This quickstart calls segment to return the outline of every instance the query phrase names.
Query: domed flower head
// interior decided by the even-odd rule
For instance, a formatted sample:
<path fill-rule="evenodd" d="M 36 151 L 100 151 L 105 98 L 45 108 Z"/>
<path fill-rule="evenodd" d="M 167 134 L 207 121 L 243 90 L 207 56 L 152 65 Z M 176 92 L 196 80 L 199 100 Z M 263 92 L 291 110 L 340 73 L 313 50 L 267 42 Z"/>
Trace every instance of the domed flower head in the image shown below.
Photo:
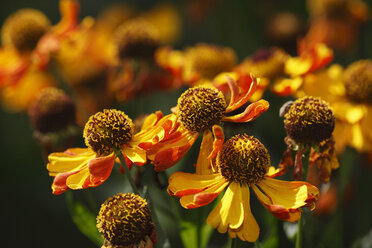
<path fill-rule="evenodd" d="M 309 95 L 321 97 L 329 103 L 334 113 L 336 120 L 335 130 L 333 135 L 336 141 L 335 145 L 337 152 L 342 152 L 345 146 L 350 146 L 362 152 L 368 152 L 372 151 L 372 133 L 369 128 L 372 122 L 372 60 L 360 60 L 353 63 L 344 69 L 339 65 L 333 65 L 329 68 L 313 75 L 309 75 L 304 78 L 304 84 L 297 93 L 298 97 Z"/>
<path fill-rule="evenodd" d="M 154 246 L 156 242 L 156 234 L 155 227 L 151 219 L 151 212 L 147 203 L 144 199 L 139 196 L 132 193 L 120 193 L 111 198 L 110 198 L 103 203 L 97 217 L 97 227 L 99 231 L 103 235 L 105 242 L 102 247 L 119 248 L 124 248 L 128 247 L 135 248 L 146 247 L 150 248 Z"/>
<path fill-rule="evenodd" d="M 134 125 L 132 121 L 124 112 L 112 109 L 102 111 L 91 116 L 85 126 L 84 131 L 85 142 L 88 148 L 71 148 L 62 153 L 53 153 L 48 156 L 49 161 L 47 168 L 49 171 L 49 175 L 55 177 L 52 186 L 53 194 L 59 194 L 63 193 L 69 189 L 83 189 L 89 187 L 96 187 L 103 183 L 109 176 L 114 165 L 115 157 L 115 150 L 120 150 L 126 160 L 129 168 L 133 163 L 139 166 L 145 165 L 147 159 L 146 150 L 166 137 L 168 126 L 166 118 L 160 120 L 162 116 L 160 112 L 148 116 L 145 121 L 141 129 L 138 133 L 134 133 Z"/>
<path fill-rule="evenodd" d="M 237 135 L 224 143 L 213 164 L 214 172 L 207 174 L 193 174 L 181 172 L 176 172 L 170 176 L 168 190 L 169 194 L 180 198 L 180 202 L 183 207 L 188 209 L 200 207 L 210 203 L 227 187 L 221 201 L 209 215 L 206 222 L 221 233 L 228 232 L 231 238 L 239 238 L 244 241 L 254 242 L 259 237 L 259 227 L 250 209 L 250 190 L 251 188 L 265 208 L 276 217 L 282 220 L 293 222 L 297 221 L 301 215 L 301 207 L 309 206 L 312 210 L 319 193 L 317 188 L 305 182 L 296 181 L 288 182 L 271 178 L 278 172 L 270 164 L 270 156 L 263 144 L 254 137 L 246 135 Z"/>
<path fill-rule="evenodd" d="M 314 97 L 306 96 L 283 106 L 282 109 L 284 116 L 284 123 L 287 135 L 285 140 L 288 146 L 288 148 L 284 154 L 280 165 L 285 171 L 292 165 L 291 150 L 297 151 L 295 169 L 295 173 L 300 179 L 302 176 L 302 164 L 301 159 L 302 153 L 310 149 L 309 168 L 308 178 L 319 178 L 323 182 L 328 182 L 330 177 L 331 171 L 338 168 L 338 162 L 334 147 L 335 143 L 332 136 L 335 125 L 335 117 L 332 110 L 327 102 L 318 97 Z M 314 174 L 319 174 L 318 176 Z"/>
<path fill-rule="evenodd" d="M 248 102 L 250 98 L 254 93 L 258 84 L 257 79 L 252 76 L 247 87 L 243 89 L 238 87 L 237 82 L 229 77 L 226 78 L 230 91 L 230 99 L 228 104 L 223 93 L 214 87 L 194 87 L 187 90 L 179 97 L 177 106 L 171 110 L 175 112 L 167 117 L 173 120 L 172 126 L 174 127 L 172 138 L 158 143 L 148 151 L 149 158 L 155 166 L 155 171 L 161 171 L 170 167 L 180 160 L 192 145 L 200 133 L 204 134 L 200 154 L 200 162 L 209 158 L 215 157 L 224 140 L 224 134 L 220 124 L 225 121 L 230 122 L 238 122 L 242 123 L 252 121 L 268 109 L 269 103 L 263 99 L 249 104 L 242 113 L 235 114 L 231 116 L 227 114 L 241 107 Z M 205 162 L 206 166 L 202 166 L 200 170 L 209 170 L 208 162 Z"/>

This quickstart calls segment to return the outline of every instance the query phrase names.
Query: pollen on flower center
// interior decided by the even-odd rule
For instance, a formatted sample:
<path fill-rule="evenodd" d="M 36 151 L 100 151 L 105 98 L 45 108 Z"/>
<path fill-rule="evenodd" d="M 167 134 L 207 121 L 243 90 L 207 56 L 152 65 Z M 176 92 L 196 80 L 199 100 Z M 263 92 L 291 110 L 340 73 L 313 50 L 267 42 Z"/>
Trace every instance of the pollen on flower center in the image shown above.
<path fill-rule="evenodd" d="M 99 112 L 91 116 L 85 126 L 84 131 L 84 136 L 86 145 L 96 152 L 98 156 L 103 156 L 108 155 L 113 152 L 115 148 L 122 148 L 127 142 L 131 140 L 133 134 L 134 126 L 132 121 L 124 112 L 112 109 L 108 110 L 106 108 L 103 112 Z"/>
<path fill-rule="evenodd" d="M 11 46 L 15 48 L 19 51 L 29 51 L 33 50 L 36 46 L 40 38 L 47 32 L 50 27 L 50 22 L 46 16 L 41 12 L 37 10 L 31 9 L 23 9 L 18 11 L 14 14 L 9 17 L 5 22 L 2 29 L 2 42 L 4 46 Z"/>
<path fill-rule="evenodd" d="M 151 220 L 151 212 L 146 201 L 139 196 L 132 193 L 121 193 L 110 198 L 103 203 L 97 217 L 97 227 L 104 237 L 107 240 L 116 247 L 119 246 L 129 246 L 134 245 L 144 240 L 146 236 L 150 234 L 154 228 L 154 226 Z"/>
<path fill-rule="evenodd" d="M 321 99 L 317 97 L 305 97 L 295 100 L 289 109 L 284 116 L 284 122 L 286 131 L 288 136 L 297 143 L 304 144 L 318 143 L 331 137 L 334 127 L 335 123 L 335 119 L 334 115 L 332 111 L 326 102 Z"/>
<path fill-rule="evenodd" d="M 252 136 L 245 135 L 237 135 L 226 141 L 217 157 L 217 164 L 221 173 L 227 180 L 249 185 L 259 182 L 265 175 L 270 165 L 270 157 L 268 151 L 261 142 Z"/>
<path fill-rule="evenodd" d="M 179 97 L 177 107 L 177 115 L 183 124 L 187 129 L 191 131 L 195 131 L 199 132 L 211 127 L 216 124 L 220 123 L 224 115 L 226 108 L 226 103 L 224 98 L 221 92 L 216 89 L 201 87 L 195 87 L 187 90 Z"/>
<path fill-rule="evenodd" d="M 361 60 L 351 64 L 344 72 L 343 80 L 345 85 L 347 97 L 352 101 L 359 103 L 367 103 L 372 104 L 372 60 Z"/>

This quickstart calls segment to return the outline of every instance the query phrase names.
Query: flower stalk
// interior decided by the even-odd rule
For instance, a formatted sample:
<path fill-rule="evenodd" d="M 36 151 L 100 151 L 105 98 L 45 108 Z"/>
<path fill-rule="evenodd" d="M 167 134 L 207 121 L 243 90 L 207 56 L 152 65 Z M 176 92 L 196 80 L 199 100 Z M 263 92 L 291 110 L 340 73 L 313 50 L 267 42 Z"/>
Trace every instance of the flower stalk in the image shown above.
<path fill-rule="evenodd" d="M 115 151 L 116 156 L 119 158 L 120 162 L 124 169 L 126 178 L 127 178 L 131 186 L 134 193 L 138 195 L 139 195 L 139 192 L 132 177 L 128 168 L 125 160 L 120 150 L 116 148 Z"/>

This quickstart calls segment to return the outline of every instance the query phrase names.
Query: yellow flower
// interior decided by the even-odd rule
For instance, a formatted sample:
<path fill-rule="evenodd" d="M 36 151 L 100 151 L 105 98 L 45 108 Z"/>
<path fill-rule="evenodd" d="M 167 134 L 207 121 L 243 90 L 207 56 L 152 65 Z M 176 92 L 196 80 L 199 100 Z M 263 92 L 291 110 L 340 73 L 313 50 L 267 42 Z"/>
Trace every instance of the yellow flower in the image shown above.
<path fill-rule="evenodd" d="M 129 166 L 127 167 L 131 167 L 132 163 L 141 166 L 145 164 L 147 160 L 146 150 L 152 147 L 157 142 L 167 138 L 167 118 L 162 119 L 162 114 L 158 112 L 147 117 L 141 129 L 138 133 L 133 133 L 134 126 L 131 119 L 121 111 L 115 110 L 104 110 L 103 112 L 99 112 L 89 118 L 84 130 L 84 136 L 86 144 L 89 148 L 71 148 L 62 153 L 53 153 L 48 156 L 49 161 L 47 168 L 49 171 L 49 175 L 55 177 L 52 187 L 53 194 L 61 194 L 70 189 L 83 189 L 89 187 L 96 187 L 103 183 L 109 176 L 113 167 L 115 159 L 115 149 L 120 149 Z"/>
<path fill-rule="evenodd" d="M 230 100 L 227 106 L 226 101 L 227 97 L 214 87 L 194 87 L 187 90 L 179 97 L 177 106 L 172 109 L 173 113 L 165 117 L 171 121 L 171 131 L 170 138 L 158 143 L 148 151 L 148 155 L 155 167 L 155 171 L 162 171 L 172 166 L 183 157 L 199 135 L 199 133 L 203 133 L 202 149 L 200 153 L 200 158 L 198 162 L 206 165 L 200 167 L 200 171 L 210 171 L 211 168 L 206 159 L 215 157 L 224 140 L 224 134 L 220 124 L 225 121 L 230 122 L 238 122 L 242 123 L 252 121 L 268 109 L 269 103 L 263 99 L 246 105 L 257 88 L 258 83 L 257 79 L 252 76 L 249 83 L 245 89 L 239 88 L 237 82 L 228 76 L 226 78 L 230 91 Z M 229 113 L 243 106 L 246 106 L 244 111 L 240 113 L 232 115 Z"/>
<path fill-rule="evenodd" d="M 176 172 L 170 176 L 168 190 L 169 194 L 180 198 L 180 202 L 183 207 L 188 209 L 200 207 L 210 203 L 227 187 L 226 191 L 221 201 L 217 206 L 209 215 L 207 219 L 207 223 L 222 233 L 228 232 L 231 238 L 239 237 L 241 240 L 253 242 L 258 239 L 259 231 L 259 227 L 251 212 L 250 205 L 250 188 L 251 188 L 265 208 L 269 211 L 276 217 L 283 220 L 294 222 L 300 218 L 301 214 L 301 207 L 308 206 L 312 209 L 319 193 L 317 188 L 305 182 L 296 181 L 290 182 L 283 181 L 271 178 L 276 172 L 274 168 L 270 166 L 270 157 L 265 147 L 258 140 L 251 136 L 245 135 L 237 135 L 226 142 L 218 154 L 214 165 L 216 169 L 213 173 L 203 174 L 193 174 L 181 172 Z"/>
<path fill-rule="evenodd" d="M 304 78 L 304 84 L 296 94 L 299 97 L 306 95 L 319 96 L 328 101 L 336 117 L 336 123 L 334 132 L 334 136 L 336 143 L 336 151 L 341 152 L 346 145 L 353 147 L 359 151 L 372 151 L 372 132 L 369 130 L 372 123 L 372 107 L 371 103 L 372 95 L 372 60 L 362 60 L 353 63 L 344 70 L 340 65 L 333 65 L 328 69 L 315 74 L 310 74 Z"/>

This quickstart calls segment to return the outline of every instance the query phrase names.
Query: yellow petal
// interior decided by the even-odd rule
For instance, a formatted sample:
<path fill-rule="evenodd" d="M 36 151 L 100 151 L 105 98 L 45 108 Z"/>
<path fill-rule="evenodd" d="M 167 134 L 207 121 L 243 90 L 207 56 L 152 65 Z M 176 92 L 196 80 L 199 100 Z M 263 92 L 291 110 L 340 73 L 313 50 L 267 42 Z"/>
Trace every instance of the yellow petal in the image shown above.
<path fill-rule="evenodd" d="M 196 174 L 204 175 L 205 174 L 211 174 L 212 172 L 211 161 L 208 157 L 212 150 L 213 146 L 213 138 L 211 130 L 207 130 L 203 132 L 203 137 L 196 165 Z"/>
<path fill-rule="evenodd" d="M 221 201 L 213 211 L 209 215 L 207 219 L 207 223 L 218 230 L 221 234 L 227 232 L 229 228 L 232 229 L 236 229 L 240 227 L 243 223 L 244 217 L 244 213 L 242 195 L 241 189 L 239 183 L 233 182 L 227 189 Z"/>
<path fill-rule="evenodd" d="M 84 188 L 84 183 L 85 185 L 86 181 L 90 176 L 89 170 L 90 169 L 86 168 L 77 173 L 72 175 L 67 178 L 66 183 L 67 186 L 72 189 L 80 189 Z"/>
<path fill-rule="evenodd" d="M 53 153 L 48 156 L 49 163 L 47 164 L 47 168 L 49 172 L 50 176 L 55 176 L 60 173 L 69 172 L 78 170 L 87 165 L 88 161 L 97 156 L 91 149 L 87 148 L 73 148 L 69 149 L 62 153 Z"/>
<path fill-rule="evenodd" d="M 247 185 L 242 185 L 241 188 L 243 205 L 244 209 L 244 217 L 243 224 L 240 228 L 236 229 L 229 229 L 229 233 L 232 238 L 234 238 L 237 236 L 243 241 L 247 241 L 252 242 L 256 241 L 259 235 L 259 231 L 260 231 L 259 227 L 253 215 L 252 214 L 250 206 L 250 193 L 249 189 Z"/>
<path fill-rule="evenodd" d="M 147 159 L 145 150 L 142 149 L 138 147 L 133 148 L 125 146 L 122 150 L 126 157 L 134 163 L 138 165 L 142 165 L 146 163 Z"/>

